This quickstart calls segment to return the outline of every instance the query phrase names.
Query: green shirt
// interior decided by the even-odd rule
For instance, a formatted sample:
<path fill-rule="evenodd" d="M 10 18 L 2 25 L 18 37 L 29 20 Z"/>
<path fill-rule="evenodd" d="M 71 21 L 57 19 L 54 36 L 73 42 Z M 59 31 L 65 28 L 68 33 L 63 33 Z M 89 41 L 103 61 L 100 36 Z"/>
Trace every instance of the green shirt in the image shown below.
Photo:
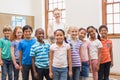
<path fill-rule="evenodd" d="M 0 40 L 0 44 L 1 52 L 0 52 L 2 55 L 2 59 L 11 60 L 12 59 L 11 56 L 11 52 L 10 48 L 11 44 L 10 40 L 9 40 L 5 38 L 1 38 Z"/>

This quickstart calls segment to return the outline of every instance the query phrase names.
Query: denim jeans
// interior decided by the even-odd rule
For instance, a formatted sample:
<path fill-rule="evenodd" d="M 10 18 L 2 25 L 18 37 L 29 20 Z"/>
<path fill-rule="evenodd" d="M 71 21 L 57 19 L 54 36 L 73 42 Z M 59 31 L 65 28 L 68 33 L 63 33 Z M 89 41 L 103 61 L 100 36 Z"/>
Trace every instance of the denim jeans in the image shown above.
<path fill-rule="evenodd" d="M 38 80 L 34 78 L 33 72 L 32 65 L 22 65 L 22 77 L 23 79 L 21 80 L 29 80 L 29 73 L 30 69 L 31 71 L 32 80 Z"/>
<path fill-rule="evenodd" d="M 12 60 L 7 60 L 3 59 L 2 74 L 2 80 L 6 80 L 7 75 L 8 73 L 8 80 L 12 80 L 12 69 L 13 67 Z"/>
<path fill-rule="evenodd" d="M 72 77 L 68 77 L 68 79 L 66 80 L 79 80 L 80 76 L 80 67 L 72 67 Z"/>
<path fill-rule="evenodd" d="M 68 67 L 67 69 L 67 67 L 65 68 L 60 68 L 52 67 L 53 75 L 53 80 L 67 80 Z"/>
<path fill-rule="evenodd" d="M 49 74 L 49 69 L 38 68 L 36 67 L 37 72 L 39 77 L 39 80 L 43 80 L 44 76 L 46 79 L 46 80 L 53 80 L 51 79 L 50 79 Z"/>
<path fill-rule="evenodd" d="M 15 69 L 14 65 L 13 67 L 14 75 L 14 80 L 18 80 L 19 78 L 19 69 Z M 19 64 L 19 62 L 16 63 Z"/>

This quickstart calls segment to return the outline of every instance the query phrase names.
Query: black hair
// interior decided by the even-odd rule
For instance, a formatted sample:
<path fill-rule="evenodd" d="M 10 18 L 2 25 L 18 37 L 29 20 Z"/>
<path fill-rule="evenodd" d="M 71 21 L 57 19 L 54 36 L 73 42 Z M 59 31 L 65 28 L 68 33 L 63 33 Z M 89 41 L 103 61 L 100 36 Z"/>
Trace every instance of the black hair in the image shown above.
<path fill-rule="evenodd" d="M 35 31 L 35 36 L 37 34 L 38 30 L 42 30 L 43 32 L 45 31 L 41 28 L 37 28 Z"/>
<path fill-rule="evenodd" d="M 28 29 L 30 29 L 33 33 L 33 30 L 31 26 L 29 25 L 25 25 L 25 27 L 24 25 L 22 29 L 23 31 L 23 32 Z"/>
<path fill-rule="evenodd" d="M 104 28 L 108 31 L 108 27 L 105 25 L 101 25 L 99 28 L 99 33 L 103 27 Z"/>
<path fill-rule="evenodd" d="M 64 30 L 60 29 L 58 29 L 54 32 L 54 36 L 55 35 L 57 31 L 61 31 L 65 37 L 65 33 Z M 67 39 L 68 38 L 64 37 L 64 41 L 67 43 L 68 43 Z"/>
<path fill-rule="evenodd" d="M 85 28 L 80 28 L 79 31 L 83 30 L 87 32 Z"/>
<path fill-rule="evenodd" d="M 87 26 L 87 33 L 89 29 L 92 28 L 96 31 L 98 35 L 97 36 L 97 37 L 100 41 L 100 36 L 97 29 L 93 26 L 89 26 L 88 28 Z M 87 37 L 89 37 L 89 33 L 88 32 Z"/>

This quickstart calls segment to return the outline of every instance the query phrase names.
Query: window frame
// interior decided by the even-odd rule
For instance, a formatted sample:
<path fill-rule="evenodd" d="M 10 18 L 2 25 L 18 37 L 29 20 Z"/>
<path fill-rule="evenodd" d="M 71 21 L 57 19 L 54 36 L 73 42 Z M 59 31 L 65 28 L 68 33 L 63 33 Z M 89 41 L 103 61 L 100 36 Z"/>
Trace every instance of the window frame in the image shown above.
<path fill-rule="evenodd" d="M 107 4 L 110 4 L 105 2 L 108 0 L 102 0 L 102 24 L 108 25 L 107 24 Z M 120 33 L 112 33 L 108 34 L 108 37 L 113 38 L 120 38 Z M 110 3 L 113 4 L 117 2 L 112 2 L 114 3 Z M 114 25 L 116 23 L 111 23 Z M 112 13 L 110 14 L 114 14 L 116 13 Z M 119 22 L 119 24 L 120 24 L 120 23 Z M 114 31 L 113 30 L 113 32 L 114 32 Z"/>

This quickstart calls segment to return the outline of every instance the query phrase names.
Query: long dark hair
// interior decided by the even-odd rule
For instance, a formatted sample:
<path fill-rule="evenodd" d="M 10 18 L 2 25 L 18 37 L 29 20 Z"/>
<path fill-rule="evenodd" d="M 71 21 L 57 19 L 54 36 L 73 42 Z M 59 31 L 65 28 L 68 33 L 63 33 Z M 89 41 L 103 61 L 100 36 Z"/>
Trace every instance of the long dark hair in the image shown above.
<path fill-rule="evenodd" d="M 64 30 L 60 29 L 58 29 L 54 32 L 54 36 L 55 35 L 57 31 L 61 31 L 65 37 L 65 33 Z M 67 39 L 68 38 L 64 37 L 64 41 L 67 43 L 68 43 Z"/>
<path fill-rule="evenodd" d="M 87 27 L 87 33 L 89 29 L 92 28 L 97 32 L 97 37 L 100 41 L 100 36 L 98 31 L 94 26 L 91 26 Z M 89 33 L 88 32 L 87 37 L 89 37 Z"/>

